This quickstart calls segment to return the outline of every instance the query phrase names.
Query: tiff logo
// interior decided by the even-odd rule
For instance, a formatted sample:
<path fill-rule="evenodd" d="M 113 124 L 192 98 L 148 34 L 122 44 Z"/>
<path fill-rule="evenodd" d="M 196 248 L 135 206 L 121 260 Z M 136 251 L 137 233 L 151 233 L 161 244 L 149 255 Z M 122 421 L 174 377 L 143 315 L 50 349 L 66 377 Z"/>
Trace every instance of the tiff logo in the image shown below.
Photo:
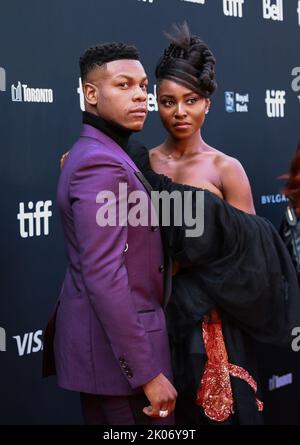
<path fill-rule="evenodd" d="M 267 90 L 266 93 L 266 99 L 265 99 L 267 111 L 267 116 L 270 118 L 283 118 L 285 114 L 284 106 L 285 106 L 286 101 L 285 97 L 286 93 L 284 90 Z"/>
<path fill-rule="evenodd" d="M 19 356 L 23 356 L 26 352 L 27 355 L 32 353 L 37 352 L 43 349 L 43 346 L 41 338 L 42 336 L 42 330 L 37 330 L 39 331 L 26 333 L 22 336 L 19 335 L 12 337 L 16 340 L 18 352 Z"/>
<path fill-rule="evenodd" d="M 6 350 L 6 332 L 4 328 L 0 327 L 0 352 L 5 352 Z"/>
<path fill-rule="evenodd" d="M 2 67 L 0 67 L 0 91 L 4 92 L 5 90 L 6 92 L 6 72 L 4 68 Z"/>
<path fill-rule="evenodd" d="M 298 16 L 298 23 L 300 27 L 300 0 L 298 0 L 298 6 L 297 10 Z"/>
<path fill-rule="evenodd" d="M 275 4 L 273 0 L 263 0 L 263 18 L 268 19 L 270 19 L 276 21 L 283 21 L 283 0 L 275 0 Z"/>
<path fill-rule="evenodd" d="M 41 236 L 41 223 L 43 220 L 43 235 L 49 235 L 49 219 L 52 215 L 52 213 L 49 209 L 52 205 L 51 199 L 46 201 L 38 201 L 35 205 L 35 210 L 33 211 L 25 212 L 24 202 L 19 203 L 19 212 L 17 218 L 20 222 L 20 234 L 22 238 L 37 236 Z M 28 204 L 28 209 L 33 210 L 34 206 L 33 202 L 29 201 Z"/>
<path fill-rule="evenodd" d="M 244 0 L 223 0 L 223 11 L 225 16 L 232 16 L 242 18 L 243 16 L 243 8 Z"/>

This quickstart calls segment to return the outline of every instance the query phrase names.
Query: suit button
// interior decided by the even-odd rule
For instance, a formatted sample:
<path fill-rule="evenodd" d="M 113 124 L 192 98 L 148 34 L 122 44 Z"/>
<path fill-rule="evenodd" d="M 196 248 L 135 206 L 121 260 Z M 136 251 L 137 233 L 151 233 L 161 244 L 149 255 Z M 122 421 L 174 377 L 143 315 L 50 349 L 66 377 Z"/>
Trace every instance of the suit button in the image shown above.
<path fill-rule="evenodd" d="M 126 243 L 125 246 L 124 252 L 125 254 L 128 250 L 128 246 L 129 248 L 128 243 Z"/>
<path fill-rule="evenodd" d="M 159 272 L 163 273 L 164 271 L 165 270 L 163 265 L 160 265 L 159 268 Z"/>
<path fill-rule="evenodd" d="M 151 230 L 154 232 L 156 232 L 157 231 L 159 227 L 157 226 L 151 226 Z"/>

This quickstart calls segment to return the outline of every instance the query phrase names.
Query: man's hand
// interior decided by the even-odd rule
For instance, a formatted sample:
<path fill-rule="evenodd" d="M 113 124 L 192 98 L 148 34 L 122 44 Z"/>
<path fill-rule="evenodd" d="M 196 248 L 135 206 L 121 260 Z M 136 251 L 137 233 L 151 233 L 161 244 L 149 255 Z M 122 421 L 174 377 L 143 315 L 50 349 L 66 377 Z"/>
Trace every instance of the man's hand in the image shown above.
<path fill-rule="evenodd" d="M 145 407 L 143 410 L 144 414 L 145 414 L 151 417 L 160 417 L 159 414 L 160 411 L 168 411 L 168 416 L 174 411 L 177 397 L 177 393 L 174 387 L 166 377 L 161 373 L 156 377 L 143 386 L 144 392 L 150 402 L 150 406 Z"/>
<path fill-rule="evenodd" d="M 69 153 L 69 151 L 67 151 L 67 152 L 63 154 L 60 160 L 60 168 L 63 168 L 65 161 Z"/>

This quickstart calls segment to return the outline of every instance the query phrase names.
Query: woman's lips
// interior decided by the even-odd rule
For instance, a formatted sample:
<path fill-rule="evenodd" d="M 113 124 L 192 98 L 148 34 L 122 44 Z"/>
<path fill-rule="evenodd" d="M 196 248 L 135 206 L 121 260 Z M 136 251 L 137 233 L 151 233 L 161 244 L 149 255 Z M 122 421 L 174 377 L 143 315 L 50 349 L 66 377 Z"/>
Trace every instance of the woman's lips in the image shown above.
<path fill-rule="evenodd" d="M 173 126 L 177 129 L 185 129 L 189 128 L 191 124 L 184 122 L 180 123 L 178 123 Z"/>

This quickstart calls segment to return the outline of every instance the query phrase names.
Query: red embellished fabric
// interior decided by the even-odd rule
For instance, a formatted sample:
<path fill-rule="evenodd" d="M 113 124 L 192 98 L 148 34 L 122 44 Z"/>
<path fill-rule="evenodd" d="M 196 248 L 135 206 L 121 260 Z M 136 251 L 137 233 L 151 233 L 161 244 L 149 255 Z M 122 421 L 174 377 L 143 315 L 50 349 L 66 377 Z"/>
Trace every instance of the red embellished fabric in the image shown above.
<path fill-rule="evenodd" d="M 236 365 L 229 363 L 222 331 L 222 323 L 218 312 L 214 309 L 212 309 L 209 316 L 202 322 L 202 330 L 204 342 L 208 359 L 205 368 L 197 394 L 196 404 L 203 407 L 206 416 L 215 421 L 226 421 L 230 415 L 234 413 L 234 403 L 230 379 L 230 376 L 239 378 L 247 382 L 256 394 L 257 390 L 257 384 L 251 375 L 244 369 Z M 259 411 L 263 411 L 263 404 L 260 400 L 256 399 L 257 406 Z"/>

